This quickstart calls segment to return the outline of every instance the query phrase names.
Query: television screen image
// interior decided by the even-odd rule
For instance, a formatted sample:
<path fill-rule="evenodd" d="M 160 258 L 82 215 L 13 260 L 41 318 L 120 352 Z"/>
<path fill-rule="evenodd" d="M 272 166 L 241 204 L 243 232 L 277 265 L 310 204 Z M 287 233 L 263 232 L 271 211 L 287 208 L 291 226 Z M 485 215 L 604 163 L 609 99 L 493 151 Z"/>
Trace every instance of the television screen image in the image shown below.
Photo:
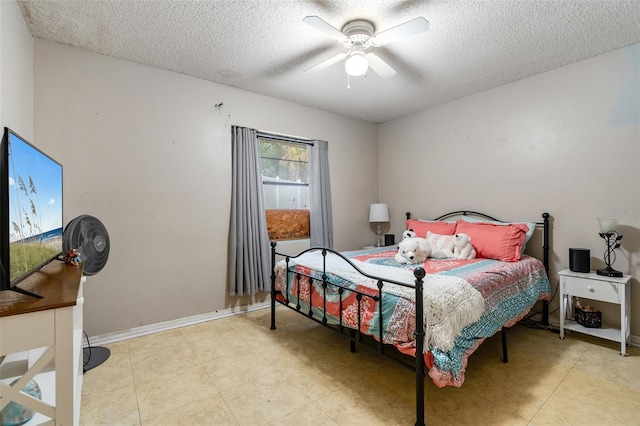
<path fill-rule="evenodd" d="M 8 193 L 8 211 L 3 216 L 8 217 L 8 222 L 2 225 L 9 228 L 4 240 L 8 236 L 9 251 L 8 270 L 9 281 L 12 286 L 59 255 L 62 251 L 63 217 L 62 203 L 63 191 L 62 166 L 6 127 L 3 141 L 7 172 L 5 189 Z"/>

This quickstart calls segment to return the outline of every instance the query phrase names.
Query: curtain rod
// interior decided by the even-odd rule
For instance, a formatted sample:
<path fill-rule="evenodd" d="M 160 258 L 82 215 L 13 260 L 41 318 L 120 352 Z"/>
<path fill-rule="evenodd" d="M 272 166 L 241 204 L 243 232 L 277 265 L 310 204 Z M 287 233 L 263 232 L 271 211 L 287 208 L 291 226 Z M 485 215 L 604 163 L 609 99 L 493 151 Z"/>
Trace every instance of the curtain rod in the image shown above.
<path fill-rule="evenodd" d="M 314 143 L 307 140 L 281 135 L 257 131 L 257 137 L 261 138 L 270 139 L 286 142 L 294 143 L 303 144 L 311 146 L 314 146 Z"/>

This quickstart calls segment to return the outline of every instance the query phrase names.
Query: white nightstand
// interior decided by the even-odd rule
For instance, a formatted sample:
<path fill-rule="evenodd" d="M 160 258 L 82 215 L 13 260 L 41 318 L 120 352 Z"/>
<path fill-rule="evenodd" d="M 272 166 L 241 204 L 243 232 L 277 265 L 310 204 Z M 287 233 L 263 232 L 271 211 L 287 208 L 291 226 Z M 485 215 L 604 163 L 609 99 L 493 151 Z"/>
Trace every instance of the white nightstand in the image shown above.
<path fill-rule="evenodd" d="M 620 277 L 607 277 L 599 275 L 594 272 L 584 273 L 574 272 L 569 269 L 565 269 L 559 272 L 560 280 L 560 338 L 564 340 L 564 330 L 568 329 L 587 334 L 619 342 L 621 343 L 621 355 L 626 357 L 626 346 L 629 342 L 630 330 L 630 275 L 624 275 Z M 599 328 L 587 328 L 568 318 L 573 318 L 573 301 L 572 296 L 616 304 L 620 306 L 621 329 L 603 326 Z"/>

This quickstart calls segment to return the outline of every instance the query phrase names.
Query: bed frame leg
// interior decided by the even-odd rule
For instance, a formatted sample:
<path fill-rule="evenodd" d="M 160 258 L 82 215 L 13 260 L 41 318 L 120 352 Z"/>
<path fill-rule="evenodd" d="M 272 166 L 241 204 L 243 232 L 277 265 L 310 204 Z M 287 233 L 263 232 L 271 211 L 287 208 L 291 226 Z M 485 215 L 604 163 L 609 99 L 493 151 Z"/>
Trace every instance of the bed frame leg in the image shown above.
<path fill-rule="evenodd" d="M 504 327 L 501 329 L 502 345 L 503 359 L 503 363 L 508 363 L 507 343 L 506 330 Z"/>
<path fill-rule="evenodd" d="M 416 321 L 415 339 L 416 343 L 416 352 L 415 356 L 416 360 L 416 415 L 416 426 L 425 426 L 424 407 L 424 375 L 425 371 L 424 356 L 424 339 L 425 335 L 424 328 L 424 319 L 423 314 L 424 310 L 423 303 L 423 280 L 426 274 L 423 268 L 419 267 L 414 270 L 415 282 Z"/>
<path fill-rule="evenodd" d="M 276 248 L 277 242 L 270 242 L 271 250 L 271 268 L 272 272 L 271 273 L 271 321 L 270 330 L 276 330 L 275 317 L 275 311 L 276 293 L 275 286 L 276 276 L 275 272 L 276 254 Z"/>
<path fill-rule="evenodd" d="M 350 351 L 351 353 L 355 353 L 356 351 L 355 332 L 355 330 L 350 330 Z"/>
<path fill-rule="evenodd" d="M 548 278 L 549 277 L 550 267 L 549 257 L 550 245 L 550 214 L 546 212 L 542 214 L 543 220 L 543 261 Z M 542 325 L 548 328 L 549 324 L 549 302 L 544 300 L 543 304 Z"/>

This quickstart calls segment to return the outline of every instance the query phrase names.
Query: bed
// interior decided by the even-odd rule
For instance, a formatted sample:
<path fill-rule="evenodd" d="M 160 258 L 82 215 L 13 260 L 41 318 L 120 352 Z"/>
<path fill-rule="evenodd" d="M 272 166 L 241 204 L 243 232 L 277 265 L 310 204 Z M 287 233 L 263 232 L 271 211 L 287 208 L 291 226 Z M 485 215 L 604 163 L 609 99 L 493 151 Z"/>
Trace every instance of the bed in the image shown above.
<path fill-rule="evenodd" d="M 463 385 L 467 359 L 484 340 L 501 331 L 504 362 L 507 362 L 506 330 L 527 315 L 538 301 L 543 301 L 542 324 L 548 325 L 548 300 L 550 296 L 549 271 L 549 213 L 543 213 L 541 222 L 504 222 L 482 213 L 467 211 L 456 211 L 428 220 L 412 219 L 408 212 L 406 226 L 435 245 L 450 242 L 447 238 L 457 233 L 469 235 L 478 255 L 472 260 L 430 259 L 418 264 L 401 264 L 396 261 L 397 246 L 379 247 L 339 253 L 328 248 L 314 247 L 292 256 L 277 253 L 275 241 L 271 243 L 272 276 L 271 305 L 271 330 L 276 329 L 276 305 L 283 305 L 349 338 L 352 352 L 360 345 L 374 350 L 404 364 L 416 372 L 416 424 L 424 425 L 424 380 L 426 373 L 438 387 Z M 524 252 L 537 229 L 542 231 L 542 251 L 541 260 Z"/>

